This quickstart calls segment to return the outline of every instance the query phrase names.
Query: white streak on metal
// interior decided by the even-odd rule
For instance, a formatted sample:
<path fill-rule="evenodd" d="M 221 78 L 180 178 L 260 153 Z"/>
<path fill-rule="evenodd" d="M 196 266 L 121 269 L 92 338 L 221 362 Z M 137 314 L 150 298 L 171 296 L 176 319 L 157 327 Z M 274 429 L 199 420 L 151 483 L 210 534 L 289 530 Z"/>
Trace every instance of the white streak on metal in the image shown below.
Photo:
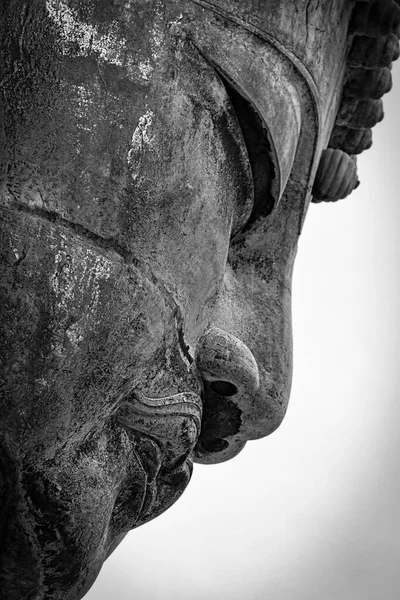
<path fill-rule="evenodd" d="M 140 73 L 142 77 L 145 81 L 149 81 L 150 78 L 154 70 L 154 68 L 149 59 L 145 59 L 147 60 L 141 61 L 138 64 L 138 68 Z"/>
<path fill-rule="evenodd" d="M 122 39 L 119 33 L 119 24 L 115 21 L 110 23 L 108 29 L 107 33 L 100 33 L 98 27 L 92 25 L 84 22 L 79 19 L 75 11 L 70 8 L 66 3 L 58 0 L 47 0 L 46 3 L 47 12 L 53 21 L 60 29 L 62 33 L 63 49 L 64 53 L 68 54 L 72 45 L 79 48 L 77 55 L 86 56 L 91 53 L 95 53 L 102 59 L 110 63 L 122 66 L 124 63 L 126 40 Z"/>
<path fill-rule="evenodd" d="M 110 260 L 88 248 L 72 246 L 62 236 L 54 260 L 54 266 L 49 282 L 55 297 L 53 312 L 53 330 L 55 334 L 53 344 L 53 351 L 60 359 L 72 347 L 73 351 L 77 351 L 87 335 L 96 328 L 100 320 L 98 309 L 102 284 L 110 277 L 113 266 Z M 78 318 L 71 323 L 71 317 Z M 65 344 L 66 338 L 70 343 Z"/>
<path fill-rule="evenodd" d="M 132 177 L 135 181 L 138 177 L 143 153 L 147 149 L 151 151 L 154 150 L 154 136 L 152 132 L 152 126 L 154 114 L 151 110 L 147 110 L 140 118 L 137 126 L 133 134 L 131 142 L 131 147 L 128 153 L 127 160 Z"/>

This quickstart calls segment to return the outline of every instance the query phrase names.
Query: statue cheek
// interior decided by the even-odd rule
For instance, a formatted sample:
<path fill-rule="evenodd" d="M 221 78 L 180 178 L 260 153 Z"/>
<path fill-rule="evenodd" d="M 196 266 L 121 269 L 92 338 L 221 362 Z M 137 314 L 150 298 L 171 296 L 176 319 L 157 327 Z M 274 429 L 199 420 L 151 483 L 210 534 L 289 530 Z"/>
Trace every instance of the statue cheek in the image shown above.
<path fill-rule="evenodd" d="M 203 332 L 204 326 L 197 321 L 208 321 L 203 316 L 212 302 L 223 276 L 232 230 L 251 210 L 253 199 L 253 181 L 245 143 L 227 92 L 220 78 L 194 47 L 188 43 L 182 49 L 168 48 L 158 62 L 151 93 L 141 109 L 142 113 L 133 129 L 130 149 L 127 153 L 129 175 L 125 193 L 121 200 L 121 208 L 118 225 L 120 238 L 133 254 L 150 266 L 154 273 L 179 300 L 180 305 L 187 309 L 184 315 L 186 328 L 193 341 Z"/>

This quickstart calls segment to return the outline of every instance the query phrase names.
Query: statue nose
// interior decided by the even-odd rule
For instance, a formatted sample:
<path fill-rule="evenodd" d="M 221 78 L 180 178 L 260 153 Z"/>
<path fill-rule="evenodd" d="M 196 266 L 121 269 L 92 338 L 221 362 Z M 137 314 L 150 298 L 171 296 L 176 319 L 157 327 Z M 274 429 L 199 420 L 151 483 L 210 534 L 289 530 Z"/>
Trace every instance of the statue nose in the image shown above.
<path fill-rule="evenodd" d="M 248 346 L 228 332 L 216 327 L 211 327 L 200 340 L 196 352 L 196 364 L 204 383 L 204 401 L 202 427 L 194 457 L 196 462 L 207 464 L 222 462 L 235 456 L 241 451 L 248 440 L 266 436 L 277 428 L 284 416 L 284 407 L 274 398 L 273 383 L 266 372 L 257 362 Z"/>

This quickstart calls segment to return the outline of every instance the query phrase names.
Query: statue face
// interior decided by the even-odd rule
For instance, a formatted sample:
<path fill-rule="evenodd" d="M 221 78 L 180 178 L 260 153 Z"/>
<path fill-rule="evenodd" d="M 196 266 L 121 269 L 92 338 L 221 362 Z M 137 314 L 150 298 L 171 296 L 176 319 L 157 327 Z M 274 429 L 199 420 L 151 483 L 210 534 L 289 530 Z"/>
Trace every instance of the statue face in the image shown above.
<path fill-rule="evenodd" d="M 308 180 L 311 159 L 305 152 L 299 167 L 301 105 L 270 48 L 259 49 L 259 40 L 235 27 L 226 31 L 195 6 L 182 12 L 187 3 L 155 8 L 152 3 L 100 3 L 93 11 L 80 2 L 20 3 L 22 20 L 11 5 L 2 21 L 7 45 L 23 34 L 31 63 L 21 54 L 16 71 L 9 60 L 4 109 L 7 139 L 2 159 L 2 286 L 5 392 L 2 398 L 1 451 L 5 521 L 1 524 L 7 548 L 1 582 L 10 600 L 36 592 L 50 598 L 80 598 L 92 584 L 102 564 L 127 531 L 159 515 L 177 499 L 189 481 L 193 460 L 210 463 L 232 458 L 250 440 L 271 433 L 282 421 L 289 395 L 291 371 L 290 280 Z M 259 89 L 259 82 L 274 82 L 279 75 L 283 91 Z M 211 45 L 219 35 L 226 45 Z M 289 177 L 296 163 L 299 177 Z M 260 65 L 251 51 L 260 51 Z"/>

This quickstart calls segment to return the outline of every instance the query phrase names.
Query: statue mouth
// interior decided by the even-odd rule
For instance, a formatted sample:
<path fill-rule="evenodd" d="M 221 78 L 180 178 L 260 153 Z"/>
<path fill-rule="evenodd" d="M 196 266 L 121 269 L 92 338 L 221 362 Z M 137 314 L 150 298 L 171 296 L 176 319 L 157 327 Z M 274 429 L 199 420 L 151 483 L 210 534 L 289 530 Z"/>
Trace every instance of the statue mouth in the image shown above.
<path fill-rule="evenodd" d="M 192 453 L 200 435 L 202 412 L 202 398 L 195 392 L 183 392 L 170 396 L 152 398 L 136 391 L 119 408 L 116 416 L 118 424 L 124 429 L 131 446 L 128 471 L 116 498 L 110 525 L 110 538 L 113 538 L 154 518 L 171 506 L 183 492 L 189 482 L 192 471 Z"/>
<path fill-rule="evenodd" d="M 185 418 L 191 418 L 194 422 L 199 433 L 200 433 L 202 413 L 202 399 L 196 392 L 182 392 L 174 395 L 154 398 L 146 396 L 142 393 L 138 392 L 134 392 L 131 397 L 122 404 L 118 411 L 117 417 L 120 424 L 161 440 L 168 439 L 171 437 L 170 425 L 173 420 L 180 417 Z"/>
<path fill-rule="evenodd" d="M 196 392 L 182 392 L 169 396 L 153 398 L 136 391 L 131 397 L 122 404 L 118 410 L 117 419 L 133 439 L 144 438 L 153 442 L 158 449 L 159 456 L 157 472 L 170 475 L 182 466 L 191 455 L 200 436 L 202 422 L 203 404 L 202 399 Z"/>

